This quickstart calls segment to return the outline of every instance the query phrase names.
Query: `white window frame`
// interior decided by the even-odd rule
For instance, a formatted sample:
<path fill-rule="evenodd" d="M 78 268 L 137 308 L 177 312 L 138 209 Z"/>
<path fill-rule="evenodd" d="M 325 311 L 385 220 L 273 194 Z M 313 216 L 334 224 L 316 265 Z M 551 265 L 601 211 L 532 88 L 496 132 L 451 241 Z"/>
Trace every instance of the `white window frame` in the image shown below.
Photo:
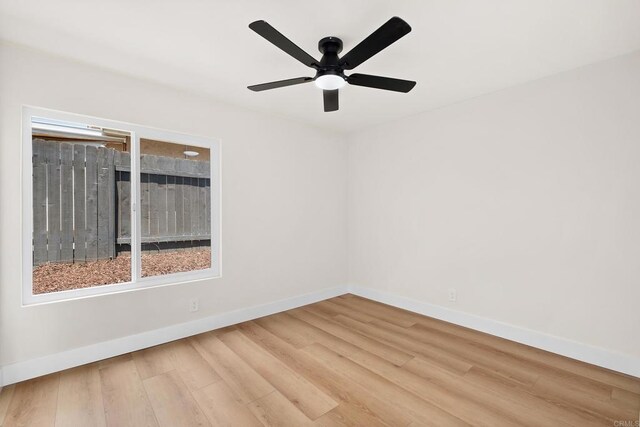
<path fill-rule="evenodd" d="M 36 107 L 23 106 L 22 123 L 22 265 L 22 306 L 71 300 L 109 294 L 134 291 L 161 286 L 165 286 L 221 277 L 221 183 L 220 160 L 220 140 L 212 138 L 184 134 L 140 125 Z M 131 281 L 127 282 L 40 294 L 33 294 L 33 254 L 32 250 L 33 220 L 32 125 L 32 117 L 52 119 L 85 124 L 129 132 L 131 136 L 131 201 L 132 228 L 131 233 Z M 141 277 L 141 217 L 139 213 L 140 199 L 140 139 L 148 139 L 210 149 L 211 205 L 211 268 L 156 276 Z"/>

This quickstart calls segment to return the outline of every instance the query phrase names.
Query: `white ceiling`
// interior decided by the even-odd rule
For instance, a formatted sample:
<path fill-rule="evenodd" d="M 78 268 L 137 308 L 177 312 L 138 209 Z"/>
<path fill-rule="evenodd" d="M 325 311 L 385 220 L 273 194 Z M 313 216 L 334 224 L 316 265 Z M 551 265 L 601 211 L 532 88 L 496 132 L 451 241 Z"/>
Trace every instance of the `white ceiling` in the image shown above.
<path fill-rule="evenodd" d="M 125 73 L 209 95 L 219 100 L 256 110 L 269 112 L 338 131 L 350 131 L 417 113 L 640 49 L 640 0 L 395 0 L 302 1 L 298 0 L 187 0 L 177 1 L 111 0 L 1 0 L 0 5 L 0 34 L 1 38 Z M 246 85 L 302 76 L 313 76 L 313 72 L 248 29 L 247 24 L 258 19 L 264 19 L 313 56 L 320 58 L 316 42 L 328 34 L 342 38 L 345 46 L 343 54 L 394 15 L 402 17 L 413 27 L 411 33 L 359 67 L 356 72 L 415 80 L 419 83 L 409 95 L 351 86 L 341 90 L 340 112 L 323 113 L 321 92 L 312 83 L 258 93 L 247 90 Z"/>

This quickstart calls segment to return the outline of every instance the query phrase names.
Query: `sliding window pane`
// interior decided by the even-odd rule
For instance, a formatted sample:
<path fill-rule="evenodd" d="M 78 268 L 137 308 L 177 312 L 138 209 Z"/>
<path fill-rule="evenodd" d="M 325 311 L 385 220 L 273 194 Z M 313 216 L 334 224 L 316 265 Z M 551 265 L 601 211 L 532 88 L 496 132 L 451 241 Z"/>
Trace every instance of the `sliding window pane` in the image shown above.
<path fill-rule="evenodd" d="M 33 294 L 40 294 L 127 282 L 131 282 L 131 267 L 130 244 L 131 233 L 130 184 L 130 133 L 83 124 L 33 117 L 32 122 L 33 232 L 32 246 L 33 272 Z"/>
<path fill-rule="evenodd" d="M 210 149 L 147 139 L 140 139 L 141 221 L 141 268 L 143 277 L 153 276 L 207 269 L 211 267 L 211 200 Z"/>

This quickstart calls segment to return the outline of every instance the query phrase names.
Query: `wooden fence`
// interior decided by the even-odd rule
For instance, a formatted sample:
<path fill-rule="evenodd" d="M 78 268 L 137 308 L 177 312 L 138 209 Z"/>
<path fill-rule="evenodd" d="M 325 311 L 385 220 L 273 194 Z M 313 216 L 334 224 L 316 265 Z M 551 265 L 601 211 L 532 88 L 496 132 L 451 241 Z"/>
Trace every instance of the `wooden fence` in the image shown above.
<path fill-rule="evenodd" d="M 38 265 L 50 262 L 84 262 L 115 257 L 118 252 L 127 249 L 131 242 L 131 195 L 130 154 L 103 147 L 33 140 L 33 264 Z M 180 159 L 142 154 L 140 201 L 142 250 L 171 250 L 210 246 L 210 185 L 209 162 Z"/>

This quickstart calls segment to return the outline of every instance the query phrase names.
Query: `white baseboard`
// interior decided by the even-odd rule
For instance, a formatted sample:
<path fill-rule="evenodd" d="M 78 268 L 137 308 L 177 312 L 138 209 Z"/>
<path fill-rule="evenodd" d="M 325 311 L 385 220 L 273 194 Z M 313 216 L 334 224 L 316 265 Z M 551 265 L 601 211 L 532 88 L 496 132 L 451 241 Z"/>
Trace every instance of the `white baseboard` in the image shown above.
<path fill-rule="evenodd" d="M 347 290 L 347 286 L 339 286 L 261 305 L 233 311 L 162 328 L 91 345 L 16 363 L 0 367 L 0 386 L 6 385 L 93 362 L 172 341 L 212 330 L 273 314 L 345 294 Z"/>
<path fill-rule="evenodd" d="M 389 305 L 480 331 L 585 362 L 637 377 L 640 377 L 640 358 L 614 352 L 601 348 L 509 324 L 459 311 L 386 292 L 354 285 L 349 285 L 349 293 Z"/>

